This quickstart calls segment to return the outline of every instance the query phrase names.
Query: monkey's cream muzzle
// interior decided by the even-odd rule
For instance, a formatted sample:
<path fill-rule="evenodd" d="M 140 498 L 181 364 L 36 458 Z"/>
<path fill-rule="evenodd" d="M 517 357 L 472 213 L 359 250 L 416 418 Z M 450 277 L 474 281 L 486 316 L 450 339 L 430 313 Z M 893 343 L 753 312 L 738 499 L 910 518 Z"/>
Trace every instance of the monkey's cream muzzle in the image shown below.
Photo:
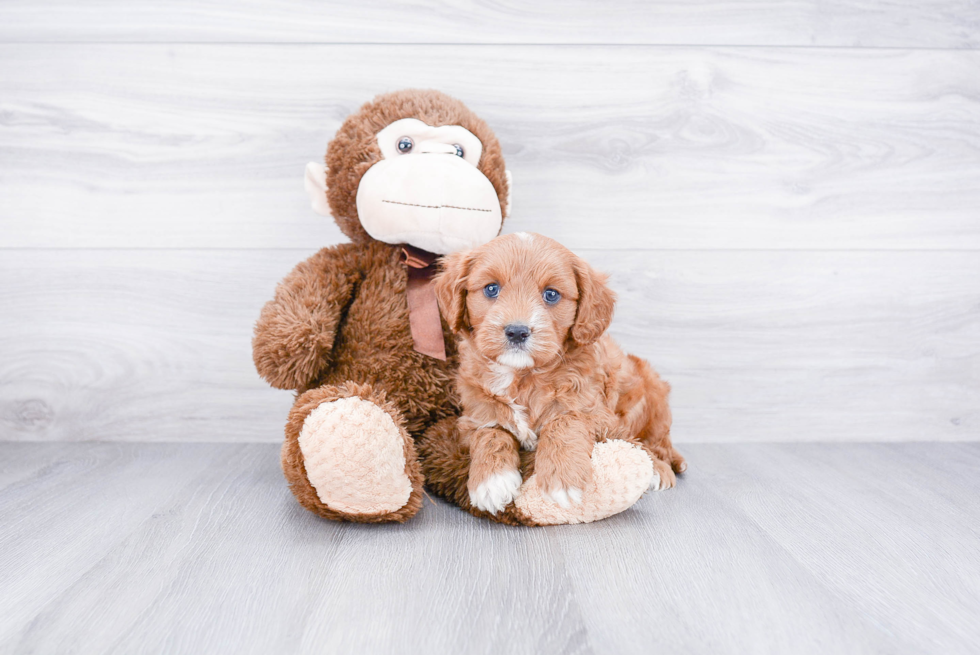
<path fill-rule="evenodd" d="M 474 166 L 454 154 L 421 152 L 379 161 L 365 173 L 359 185 L 356 200 L 358 216 L 366 232 L 379 241 L 394 244 L 405 243 L 436 254 L 443 254 L 477 247 L 491 240 L 499 233 L 502 223 L 500 203 L 492 183 Z"/>
<path fill-rule="evenodd" d="M 358 218 L 365 231 L 374 239 L 391 244 L 408 244 L 429 252 L 442 255 L 480 246 L 497 236 L 502 226 L 501 202 L 492 183 L 478 168 L 484 146 L 475 135 L 459 125 L 431 126 L 415 118 L 405 118 L 393 122 L 377 133 L 376 141 L 382 157 L 363 174 L 359 184 L 356 199 Z M 312 163 L 307 165 L 305 182 L 314 210 L 323 215 L 330 215 L 326 194 L 326 170 L 322 164 Z M 510 173 L 506 171 L 507 196 L 504 201 L 505 211 L 510 214 Z"/>

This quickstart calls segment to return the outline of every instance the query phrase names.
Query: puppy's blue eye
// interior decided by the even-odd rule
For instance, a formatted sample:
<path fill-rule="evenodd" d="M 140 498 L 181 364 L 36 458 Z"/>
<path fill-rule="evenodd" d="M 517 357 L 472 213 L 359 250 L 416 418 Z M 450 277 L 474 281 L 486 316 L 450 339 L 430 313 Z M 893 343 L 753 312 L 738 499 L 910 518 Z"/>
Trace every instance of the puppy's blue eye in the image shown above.
<path fill-rule="evenodd" d="M 544 291 L 543 295 L 544 299 L 547 304 L 555 304 L 561 299 L 561 295 L 556 289 L 549 288 Z"/>
<path fill-rule="evenodd" d="M 491 299 L 496 298 L 499 294 L 500 289 L 499 285 L 495 283 L 492 283 L 485 286 L 483 291 L 486 297 Z"/>

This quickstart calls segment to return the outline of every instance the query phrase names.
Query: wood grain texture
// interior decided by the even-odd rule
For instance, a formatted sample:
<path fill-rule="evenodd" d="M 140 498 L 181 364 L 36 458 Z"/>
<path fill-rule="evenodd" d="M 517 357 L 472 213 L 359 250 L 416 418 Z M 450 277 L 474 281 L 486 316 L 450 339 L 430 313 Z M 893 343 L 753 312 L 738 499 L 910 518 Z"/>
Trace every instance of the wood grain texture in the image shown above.
<path fill-rule="evenodd" d="M 514 216 L 508 228 L 544 232 L 575 248 L 744 249 L 980 249 L 980 51 L 642 47 L 207 45 L 21 45 L 0 45 L 0 247 L 306 248 L 339 240 L 335 226 L 311 213 L 300 181 L 304 164 L 319 157 L 342 119 L 376 93 L 404 87 L 438 87 L 465 100 L 496 129 L 515 179 Z"/>
<path fill-rule="evenodd" d="M 612 273 L 611 284 L 620 296 L 611 332 L 626 349 L 650 360 L 671 383 L 677 441 L 976 440 L 980 432 L 980 258 L 973 252 L 852 252 L 582 251 L 597 268 Z M 278 280 L 312 251 L 83 251 L 8 250 L 0 260 L 0 438 L 18 440 L 132 440 L 279 441 L 292 394 L 268 388 L 251 366 L 251 327 Z"/>
<path fill-rule="evenodd" d="M 311 0 L 268 0 L 245 3 L 174 1 L 163 3 L 141 0 L 102 0 L 94 2 L 7 0 L 0 6 L 0 42 L 127 41 L 378 43 L 545 43 L 757 45 L 968 48 L 980 46 L 980 6 L 968 0 L 935 0 L 928 2 L 873 0 L 766 0 L 675 0 L 652 2 L 634 0 L 606 3 L 595 0 L 473 3 L 469 2 L 397 2 L 378 0 L 315 2 Z"/>
<path fill-rule="evenodd" d="M 622 516 L 630 529 L 600 523 L 570 535 L 561 548 L 581 600 L 588 633 L 614 653 L 636 651 L 634 643 L 655 643 L 670 652 L 718 652 L 735 651 L 785 653 L 874 653 L 971 652 L 980 637 L 975 617 L 980 603 L 980 570 L 974 553 L 980 544 L 980 531 L 971 519 L 980 509 L 975 494 L 964 493 L 973 483 L 980 457 L 978 444 L 951 446 L 931 444 L 746 444 L 726 446 L 691 445 L 687 450 L 692 472 L 683 481 L 677 495 L 658 494 L 656 510 L 648 503 Z M 593 557 L 594 552 L 621 552 L 630 559 L 614 563 Z M 594 584 L 625 569 L 634 572 L 619 584 Z M 619 599 L 645 596 L 648 603 L 624 603 Z M 686 590 L 673 587 L 678 576 L 690 585 Z M 668 620 L 650 621 L 650 616 L 667 616 Z"/>
<path fill-rule="evenodd" d="M 974 520 L 962 525 L 963 517 L 980 511 L 980 497 L 977 493 L 980 449 L 976 443 L 961 450 L 945 451 L 924 443 L 905 446 L 866 444 L 846 447 L 810 444 L 798 447 L 747 445 L 713 461 L 752 480 L 765 493 L 747 493 L 742 484 L 730 476 L 718 483 L 718 494 L 730 499 L 798 562 L 858 613 L 885 627 L 908 649 L 923 652 L 956 652 L 966 644 L 980 644 L 980 627 L 974 619 L 980 602 L 980 560 L 976 556 L 980 542 L 980 529 Z M 837 556 L 855 542 L 866 544 L 845 559 Z M 791 488 L 786 485 L 786 471 L 796 471 Z M 936 562 L 957 563 L 954 567 L 935 568 Z M 917 599 L 925 597 L 933 599 L 923 606 Z M 885 522 L 892 527 L 885 532 L 879 527 Z M 923 626 L 935 626 L 935 632 L 922 630 Z"/>
<path fill-rule="evenodd" d="M 624 514 L 596 524 L 533 529 L 491 525 L 436 500 L 403 527 L 328 523 L 298 508 L 284 485 L 273 444 L 0 444 L 0 462 L 17 462 L 19 481 L 0 489 L 0 652 L 295 653 L 643 653 L 971 653 L 979 639 L 980 576 L 975 555 L 980 539 L 975 469 L 980 463 L 979 444 L 783 444 L 727 445 L 687 444 L 690 468 L 675 490 L 649 495 Z"/>
<path fill-rule="evenodd" d="M 137 440 L 281 441 L 285 416 L 292 403 L 291 393 L 272 390 L 255 372 L 251 356 L 251 331 L 262 305 L 271 298 L 277 281 L 310 253 L 247 251 L 6 251 L 0 261 L 0 293 L 7 306 L 0 327 L 2 409 L 0 413 L 1 438 L 111 440 L 130 432 Z"/>

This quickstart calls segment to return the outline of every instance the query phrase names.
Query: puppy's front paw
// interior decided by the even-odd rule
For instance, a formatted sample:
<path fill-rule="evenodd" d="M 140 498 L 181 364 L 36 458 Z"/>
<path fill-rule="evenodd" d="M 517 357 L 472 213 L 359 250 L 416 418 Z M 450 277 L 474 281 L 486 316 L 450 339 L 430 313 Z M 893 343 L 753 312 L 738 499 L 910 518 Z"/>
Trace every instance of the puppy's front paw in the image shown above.
<path fill-rule="evenodd" d="M 649 487 L 650 491 L 660 491 L 674 487 L 676 484 L 676 477 L 670 465 L 660 459 L 654 459 L 654 474 Z"/>
<path fill-rule="evenodd" d="M 592 469 L 591 460 L 585 452 L 565 454 L 560 466 L 555 466 L 555 453 L 546 451 L 549 456 L 545 456 L 539 451 L 536 463 L 536 474 L 543 499 L 555 504 L 564 509 L 568 509 L 581 504 L 585 487 L 589 486 L 592 479 Z"/>
<path fill-rule="evenodd" d="M 583 494 L 583 490 L 575 487 L 566 488 L 562 488 L 554 489 L 543 494 L 545 498 L 565 509 L 569 508 L 573 505 L 581 505 Z"/>
<path fill-rule="evenodd" d="M 478 485 L 476 489 L 470 492 L 470 501 L 473 506 L 494 515 L 501 511 L 515 499 L 522 483 L 522 478 L 519 471 L 514 469 L 493 474 L 484 481 Z"/>

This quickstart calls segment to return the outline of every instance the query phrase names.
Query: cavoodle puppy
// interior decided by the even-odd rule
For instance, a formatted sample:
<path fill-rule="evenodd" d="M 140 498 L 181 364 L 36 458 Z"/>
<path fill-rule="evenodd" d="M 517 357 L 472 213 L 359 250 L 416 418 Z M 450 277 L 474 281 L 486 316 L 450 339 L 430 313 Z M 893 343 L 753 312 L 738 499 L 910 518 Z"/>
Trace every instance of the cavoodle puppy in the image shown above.
<path fill-rule="evenodd" d="M 670 441 L 671 414 L 667 402 L 669 387 L 644 360 L 625 354 L 606 333 L 616 300 L 603 275 L 554 240 L 537 234 L 519 233 L 502 236 L 476 249 L 447 256 L 436 284 L 437 297 L 449 324 L 459 336 L 460 367 L 456 382 L 463 409 L 458 426 L 471 451 L 468 489 L 475 507 L 496 514 L 514 500 L 521 486 L 519 449 L 535 450 L 534 469 L 545 496 L 562 506 L 581 502 L 582 492 L 591 478 L 591 452 L 597 439 L 620 438 L 642 444 L 654 460 L 654 488 L 671 488 L 686 464 Z"/>

